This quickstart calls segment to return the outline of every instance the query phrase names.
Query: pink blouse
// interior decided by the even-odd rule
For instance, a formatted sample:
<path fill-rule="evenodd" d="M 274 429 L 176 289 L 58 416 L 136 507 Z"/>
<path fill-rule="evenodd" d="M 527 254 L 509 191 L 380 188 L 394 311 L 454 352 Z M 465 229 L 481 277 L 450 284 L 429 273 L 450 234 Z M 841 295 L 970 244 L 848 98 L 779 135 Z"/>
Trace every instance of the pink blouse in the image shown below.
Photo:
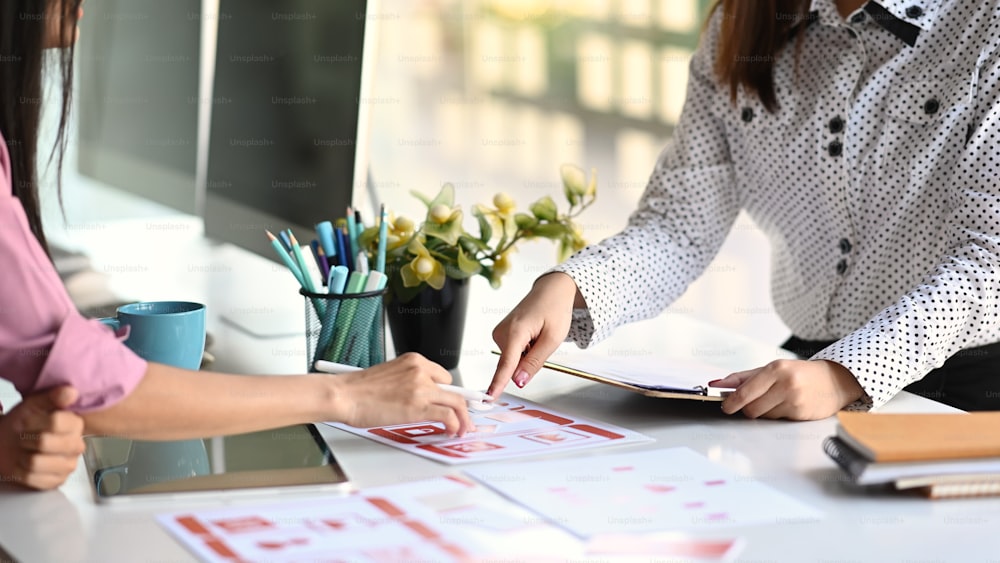
<path fill-rule="evenodd" d="M 66 292 L 56 271 L 30 230 L 25 212 L 19 200 L 13 197 L 9 156 L 5 140 L 0 135 L 0 377 L 13 383 L 20 394 L 27 395 L 65 384 L 74 386 L 80 393 L 79 400 L 70 408 L 77 413 L 98 410 L 111 406 L 129 394 L 136 387 L 146 371 L 146 362 L 118 341 L 112 331 L 97 321 L 84 319 L 77 311 Z"/>

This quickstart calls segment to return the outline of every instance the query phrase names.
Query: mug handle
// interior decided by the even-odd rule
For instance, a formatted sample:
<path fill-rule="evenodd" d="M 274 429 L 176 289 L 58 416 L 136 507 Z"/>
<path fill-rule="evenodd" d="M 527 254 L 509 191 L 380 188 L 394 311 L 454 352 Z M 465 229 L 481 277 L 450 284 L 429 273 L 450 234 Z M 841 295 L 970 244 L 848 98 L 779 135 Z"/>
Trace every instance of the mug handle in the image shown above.
<path fill-rule="evenodd" d="M 95 488 L 98 494 L 103 496 L 101 486 L 104 477 L 109 474 L 119 474 L 120 476 L 121 484 L 119 490 L 115 494 L 119 492 L 124 492 L 125 486 L 125 477 L 128 473 L 128 464 L 120 464 L 122 465 L 110 466 L 96 470 L 94 474 Z"/>
<path fill-rule="evenodd" d="M 119 340 L 123 341 L 127 340 L 130 335 L 131 325 L 124 325 L 124 332 L 121 331 L 123 326 L 119 318 L 113 317 L 107 317 L 105 318 L 96 319 L 101 323 L 111 327 Z"/>

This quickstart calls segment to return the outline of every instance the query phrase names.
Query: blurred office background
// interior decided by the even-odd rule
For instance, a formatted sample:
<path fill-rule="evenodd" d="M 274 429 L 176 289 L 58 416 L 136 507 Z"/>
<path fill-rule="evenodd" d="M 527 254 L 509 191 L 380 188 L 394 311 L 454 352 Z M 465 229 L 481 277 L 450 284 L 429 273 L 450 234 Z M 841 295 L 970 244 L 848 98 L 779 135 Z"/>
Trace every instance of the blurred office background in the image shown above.
<path fill-rule="evenodd" d="M 599 170 L 598 202 L 580 220 L 587 240 L 595 242 L 620 230 L 642 193 L 659 151 L 668 142 L 684 101 L 688 64 L 711 0 L 383 0 L 367 18 L 378 26 L 378 54 L 373 94 L 364 100 L 371 117 L 371 177 L 356 181 L 372 186 L 377 197 L 398 213 L 419 216 L 422 209 L 409 190 L 433 194 L 445 181 L 455 184 L 462 207 L 490 200 L 497 191 L 509 192 L 522 208 L 545 194 L 560 200 L 559 164 L 569 162 Z M 768 289 L 769 254 L 766 239 L 745 216 L 741 216 L 721 252 L 706 272 L 670 310 L 703 319 L 768 342 L 779 343 L 789 333 L 773 312 Z M 72 246 L 74 238 L 97 230 L 121 200 L 129 199 L 126 213 L 132 218 L 177 215 L 177 229 L 199 234 L 196 217 L 113 190 L 107 190 L 77 173 L 73 161 L 77 146 L 72 148 L 65 175 L 66 223 L 49 196 L 47 218 L 57 240 Z M 537 275 L 554 263 L 555 249 L 545 241 L 524 243 L 502 288 L 494 292 L 484 283 L 474 289 L 495 296 L 496 307 L 481 313 L 498 319 L 524 295 Z M 169 137 L 169 149 L 196 143 L 195 138 Z M 76 107 L 75 116 L 86 120 L 93 108 Z M 165 57 L 150 64 L 177 65 L 178 61 Z M 130 274 L 125 267 L 107 272 L 112 276 Z M 89 9 L 86 17 L 103 17 Z"/>

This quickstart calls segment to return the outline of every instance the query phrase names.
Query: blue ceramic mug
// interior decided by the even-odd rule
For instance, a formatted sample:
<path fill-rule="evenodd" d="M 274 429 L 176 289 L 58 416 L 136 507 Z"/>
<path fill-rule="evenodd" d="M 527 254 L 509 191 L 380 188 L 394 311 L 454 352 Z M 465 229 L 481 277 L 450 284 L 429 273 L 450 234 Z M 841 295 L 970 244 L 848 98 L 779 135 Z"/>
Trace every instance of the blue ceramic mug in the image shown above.
<path fill-rule="evenodd" d="M 126 326 L 130 329 L 125 345 L 145 360 L 193 370 L 197 370 L 200 366 L 204 350 L 206 313 L 205 306 L 198 303 L 175 301 L 129 303 L 118 308 L 116 317 L 100 319 L 101 322 L 112 327 L 117 331 Z"/>
<path fill-rule="evenodd" d="M 99 320 L 118 331 L 127 326 L 129 332 L 124 344 L 145 360 L 193 370 L 198 370 L 204 353 L 206 313 L 204 304 L 176 301 L 130 303 L 118 308 L 116 316 Z M 131 443 L 127 463 L 96 470 L 94 477 L 99 494 L 112 495 L 137 489 L 154 483 L 208 474 L 210 469 L 206 448 L 202 440 L 192 440 L 153 442 L 135 440 Z M 105 481 L 111 474 L 120 477 L 118 486 L 109 487 Z"/>

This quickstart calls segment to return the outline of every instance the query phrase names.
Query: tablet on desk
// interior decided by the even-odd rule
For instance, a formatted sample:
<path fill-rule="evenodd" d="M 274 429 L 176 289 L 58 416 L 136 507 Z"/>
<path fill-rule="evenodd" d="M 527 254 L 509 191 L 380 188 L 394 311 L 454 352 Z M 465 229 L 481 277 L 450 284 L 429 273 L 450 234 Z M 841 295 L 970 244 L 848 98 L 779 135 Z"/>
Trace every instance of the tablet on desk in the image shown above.
<path fill-rule="evenodd" d="M 311 423 L 257 432 L 223 437 L 167 442 L 142 441 L 111 437 L 87 437 L 84 459 L 94 498 L 100 503 L 213 495 L 228 498 L 234 495 L 265 495 L 289 492 L 350 492 L 353 488 L 320 433 Z"/>

